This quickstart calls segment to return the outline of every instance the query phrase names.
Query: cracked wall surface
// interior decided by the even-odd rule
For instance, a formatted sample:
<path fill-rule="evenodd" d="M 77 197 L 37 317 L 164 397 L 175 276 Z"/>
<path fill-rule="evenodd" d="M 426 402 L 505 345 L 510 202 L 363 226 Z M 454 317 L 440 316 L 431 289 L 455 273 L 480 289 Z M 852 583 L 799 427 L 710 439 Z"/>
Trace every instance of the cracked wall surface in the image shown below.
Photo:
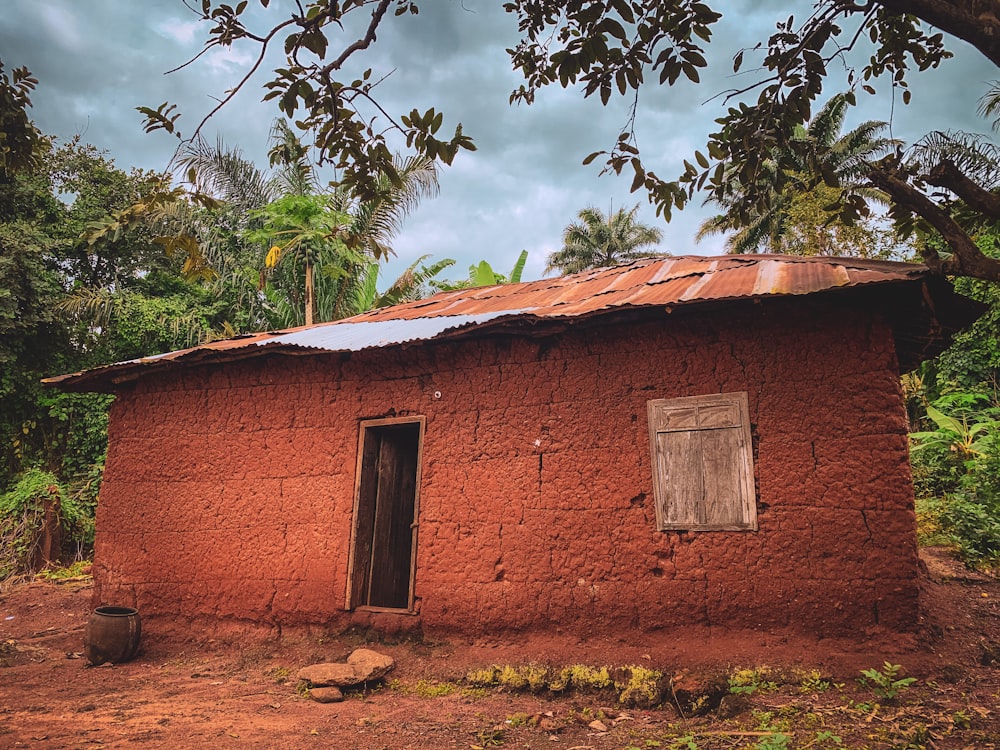
<path fill-rule="evenodd" d="M 344 355 L 270 356 L 212 366 L 178 367 L 122 390 L 113 407 L 108 460 L 96 521 L 95 600 L 137 606 L 146 614 L 227 618 L 285 625 L 349 623 L 345 600 L 360 419 L 426 415 L 414 589 L 419 613 L 409 617 L 426 629 L 480 632 L 555 626 L 571 630 L 655 629 L 699 625 L 853 633 L 876 624 L 904 630 L 916 624 L 917 606 L 915 527 L 903 407 L 890 328 L 877 318 L 842 305 L 803 300 L 777 306 L 749 305 L 622 326 L 578 326 L 546 338 L 495 336 Z M 759 532 L 657 532 L 655 525 L 646 400 L 745 390 L 750 400 Z"/>

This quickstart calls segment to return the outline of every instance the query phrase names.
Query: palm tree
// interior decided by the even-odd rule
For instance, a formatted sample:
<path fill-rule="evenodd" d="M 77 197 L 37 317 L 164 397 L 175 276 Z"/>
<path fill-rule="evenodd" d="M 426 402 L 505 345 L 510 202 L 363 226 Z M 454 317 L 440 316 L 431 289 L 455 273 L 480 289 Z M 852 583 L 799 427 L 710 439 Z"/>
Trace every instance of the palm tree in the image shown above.
<path fill-rule="evenodd" d="M 900 142 L 880 135 L 889 125 L 880 121 L 867 121 L 845 134 L 841 132 L 851 98 L 842 92 L 831 98 L 808 124 L 798 125 L 789 143 L 773 152 L 770 159 L 764 161 L 754 183 L 747 186 L 734 177 L 728 181 L 728 195 L 715 201 L 724 211 L 704 221 L 697 235 L 698 241 L 710 235 L 729 233 L 725 245 L 729 253 L 787 252 L 793 248 L 784 239 L 795 229 L 793 218 L 802 200 L 815 203 L 819 197 L 824 205 L 834 203 L 847 194 L 885 205 L 888 201 L 883 193 L 864 184 L 872 160 L 886 153 Z"/>
<path fill-rule="evenodd" d="M 437 174 L 431 161 L 417 157 L 397 161 L 398 181 L 382 176 L 376 198 L 361 203 L 341 187 L 322 193 L 306 150 L 285 121 L 279 119 L 272 128 L 270 156 L 275 169 L 269 177 L 243 157 L 238 149 L 227 149 L 220 140 L 213 149 L 202 140 L 189 145 L 179 157 L 178 164 L 200 191 L 218 196 L 224 208 L 214 216 L 215 225 L 204 226 L 199 234 L 206 246 L 205 255 L 218 270 L 221 282 L 237 287 L 240 298 L 255 310 L 250 325 L 257 328 L 283 327 L 313 320 L 333 320 L 360 312 L 358 302 L 374 297 L 364 291 L 374 268 L 377 277 L 379 262 L 392 254 L 391 242 L 407 216 L 423 198 L 437 194 Z M 306 288 L 304 296 L 299 291 L 304 278 Z"/>
<path fill-rule="evenodd" d="M 246 240 L 246 234 L 261 227 L 262 222 L 258 215 L 267 205 L 286 193 L 279 174 L 284 171 L 279 167 L 276 174 L 268 175 L 243 155 L 239 147 L 229 147 L 219 138 L 213 146 L 201 138 L 184 145 L 177 157 L 178 172 L 184 174 L 196 194 L 213 196 L 218 204 L 209 211 L 193 213 L 183 231 L 174 234 L 194 237 L 209 266 L 217 272 L 213 287 L 219 296 L 230 298 L 241 319 L 236 325 L 237 330 L 266 330 L 280 327 L 295 316 L 296 303 L 282 304 L 283 295 L 274 289 L 264 290 L 265 274 L 263 270 L 266 248 Z"/>
<path fill-rule="evenodd" d="M 323 286 L 319 307 L 326 320 L 341 319 L 386 304 L 385 300 L 397 297 L 401 300 L 413 295 L 428 280 L 445 268 L 452 265 L 454 261 L 443 261 L 427 266 L 421 265 L 427 256 L 420 257 L 394 281 L 384 295 L 371 296 L 371 274 L 378 276 L 379 262 L 394 254 L 390 243 L 400 230 L 405 219 L 424 197 L 434 197 L 438 191 L 437 173 L 432 161 L 422 157 L 408 157 L 394 162 L 399 182 L 393 182 L 386 174 L 379 175 L 376 181 L 377 189 L 372 200 L 358 201 L 349 191 L 338 188 L 328 194 L 330 208 L 352 217 L 342 237 L 347 248 L 355 252 L 362 260 L 336 267 L 328 267 L 324 273 L 329 282 Z M 366 299 L 372 302 L 366 307 Z"/>
<path fill-rule="evenodd" d="M 437 288 L 434 282 L 434 277 L 446 268 L 455 264 L 454 259 L 444 259 L 425 266 L 424 262 L 431 256 L 423 255 L 409 265 L 381 295 L 377 290 L 377 280 L 380 267 L 376 262 L 368 262 L 357 277 L 361 282 L 352 285 L 353 296 L 347 300 L 351 314 L 420 299 L 427 295 L 427 287 Z"/>
<path fill-rule="evenodd" d="M 620 209 L 609 217 L 596 207 L 588 207 L 577 213 L 580 221 L 569 224 L 562 233 L 563 248 L 549 255 L 545 273 L 556 270 L 564 275 L 594 268 L 607 267 L 631 262 L 640 258 L 659 257 L 665 253 L 646 249 L 659 243 L 662 237 L 661 230 L 638 223 L 635 218 L 639 208 L 638 204 L 630 210 Z"/>

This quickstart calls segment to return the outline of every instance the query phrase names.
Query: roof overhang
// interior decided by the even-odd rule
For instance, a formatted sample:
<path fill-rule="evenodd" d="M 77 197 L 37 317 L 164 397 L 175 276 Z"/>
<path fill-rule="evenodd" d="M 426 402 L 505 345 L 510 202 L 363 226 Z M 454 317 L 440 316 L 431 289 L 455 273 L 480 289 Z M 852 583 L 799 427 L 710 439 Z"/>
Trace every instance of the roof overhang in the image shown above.
<path fill-rule="evenodd" d="M 253 334 L 45 379 L 44 383 L 70 391 L 112 391 L 143 376 L 171 368 L 232 361 L 270 354 L 293 355 L 356 352 L 485 335 L 489 332 L 547 331 L 598 319 L 611 323 L 630 315 L 682 310 L 693 313 L 738 303 L 804 298 L 851 299 L 851 303 L 876 308 L 893 326 L 901 370 L 905 372 L 945 349 L 955 332 L 971 324 L 986 307 L 955 293 L 949 282 L 917 264 L 838 258 L 804 258 L 762 255 L 758 256 L 686 257 L 640 261 L 630 265 L 522 284 L 487 287 L 441 293 L 427 299 L 373 311 L 349 319 L 279 331 Z"/>

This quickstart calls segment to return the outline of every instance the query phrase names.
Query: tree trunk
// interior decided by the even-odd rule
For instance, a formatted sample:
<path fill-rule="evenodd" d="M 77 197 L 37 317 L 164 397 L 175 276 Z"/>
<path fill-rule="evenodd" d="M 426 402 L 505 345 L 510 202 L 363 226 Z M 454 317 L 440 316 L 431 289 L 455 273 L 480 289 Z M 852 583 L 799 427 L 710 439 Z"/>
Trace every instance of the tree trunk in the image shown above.
<path fill-rule="evenodd" d="M 33 571 L 40 570 L 59 562 L 62 548 L 61 521 L 61 506 L 58 488 L 53 486 L 48 488 L 48 493 L 43 501 L 42 523 L 39 533 L 37 546 L 30 564 Z"/>
<path fill-rule="evenodd" d="M 313 324 L 314 297 L 313 284 L 313 265 L 307 258 L 305 264 L 305 325 L 309 326 Z"/>
<path fill-rule="evenodd" d="M 890 196 L 897 205 L 921 217 L 940 233 L 952 252 L 951 256 L 943 257 L 929 243 L 920 243 L 920 249 L 924 263 L 934 272 L 945 275 L 967 276 L 1000 283 L 1000 260 L 986 256 L 969 235 L 952 217 L 949 213 L 908 182 L 892 165 L 874 168 L 866 175 L 872 184 Z"/>
<path fill-rule="evenodd" d="M 996 65 L 1000 66 L 1000 3 L 996 0 L 877 0 L 878 4 L 897 14 L 912 14 L 946 33 L 957 37 L 971 44 Z"/>

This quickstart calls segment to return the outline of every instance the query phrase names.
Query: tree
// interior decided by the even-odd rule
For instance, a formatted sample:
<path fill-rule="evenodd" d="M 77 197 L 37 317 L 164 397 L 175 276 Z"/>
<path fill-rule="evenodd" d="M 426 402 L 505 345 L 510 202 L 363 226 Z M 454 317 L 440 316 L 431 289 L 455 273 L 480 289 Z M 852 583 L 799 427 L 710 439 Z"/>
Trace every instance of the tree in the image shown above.
<path fill-rule="evenodd" d="M 779 232 L 765 244 L 752 249 L 737 244 L 748 237 L 742 229 L 727 238 L 727 251 L 732 253 L 755 252 L 772 252 L 791 255 L 810 256 L 849 256 L 865 258 L 906 259 L 912 256 L 913 248 L 911 244 L 902 242 L 890 224 L 881 217 L 867 216 L 850 223 L 842 222 L 828 207 L 836 205 L 842 195 L 842 189 L 819 184 L 807 191 L 786 196 L 781 200 Z"/>
<path fill-rule="evenodd" d="M 5 74 L 2 62 L 0 60 L 0 178 L 8 179 L 16 172 L 30 169 L 37 166 L 39 157 L 44 148 L 44 139 L 30 118 L 27 111 L 31 107 L 30 94 L 37 82 L 24 67 L 13 69 L 12 77 Z"/>
<path fill-rule="evenodd" d="M 304 323 L 307 306 L 301 289 L 303 279 L 308 279 L 313 298 L 312 317 L 319 321 L 328 321 L 363 312 L 362 301 L 384 299 L 368 287 L 377 281 L 380 262 L 393 254 L 391 243 L 409 214 L 423 198 L 437 195 L 437 174 L 432 161 L 421 156 L 393 160 L 393 175 L 375 175 L 370 199 L 363 200 L 342 185 L 323 192 L 307 151 L 285 121 L 279 118 L 272 127 L 270 157 L 275 170 L 269 175 L 244 158 L 239 148 L 228 148 L 219 140 L 213 147 L 200 139 L 182 147 L 177 164 L 192 183 L 192 194 L 215 196 L 217 203 L 202 220 L 178 229 L 192 232 L 208 264 L 218 272 L 219 292 L 234 295 L 248 315 L 247 327 L 255 330 L 279 328 Z M 398 290 L 428 269 L 417 270 L 420 260 L 391 285 Z M 309 222 L 328 222 L 325 233 Z M 279 252 L 270 252 L 280 231 Z M 339 225 L 330 224 L 336 214 Z"/>
<path fill-rule="evenodd" d="M 975 0 L 874 0 L 865 4 L 844 0 L 821 0 L 801 24 L 792 17 L 777 23 L 775 33 L 752 50 L 735 53 L 734 68 L 760 71 L 748 86 L 724 93 L 728 109 L 717 121 L 720 126 L 677 179 L 663 179 L 647 167 L 637 146 L 631 117 L 611 148 L 588 155 L 585 164 L 602 157 L 605 171 L 633 174 L 632 190 L 645 190 L 661 215 L 668 217 L 704 188 L 712 198 L 726 198 L 728 181 L 734 177 L 748 190 L 729 210 L 749 216 L 766 211 L 771 188 L 760 183 L 767 163 L 776 153 L 795 158 L 777 165 L 775 190 L 782 192 L 786 181 L 796 180 L 794 163 L 800 155 L 794 128 L 807 119 L 832 70 L 845 69 L 847 86 L 872 91 L 880 79 L 901 92 L 904 105 L 910 101 L 908 78 L 912 67 L 924 72 L 949 58 L 944 35 L 967 42 L 995 64 L 1000 65 L 1000 4 Z M 376 42 L 378 29 L 392 17 L 419 11 L 415 0 L 313 0 L 262 22 L 263 28 L 249 28 L 264 15 L 244 2 L 234 6 L 203 0 L 198 14 L 212 25 L 205 48 L 227 47 L 236 42 L 259 44 L 258 55 L 243 79 L 219 102 L 222 107 L 250 80 L 271 44 L 284 43 L 286 60 L 264 87 L 282 112 L 313 132 L 320 160 L 333 162 L 341 171 L 341 180 L 363 199 L 371 196 L 375 174 L 393 175 L 386 133 L 400 132 L 415 153 L 449 164 L 460 150 L 474 147 L 459 125 L 449 139 L 437 138 L 445 116 L 433 108 L 399 115 L 386 112 L 375 97 L 376 76 L 370 68 L 354 79 L 344 73 L 347 63 L 356 64 Z M 510 98 L 530 105 L 546 86 L 580 86 L 585 97 L 597 94 L 605 104 L 613 94 L 632 95 L 652 76 L 663 86 L 685 78 L 697 83 L 719 14 L 708 4 L 691 0 L 507 0 L 503 7 L 515 18 L 522 39 L 508 50 L 514 66 L 526 79 Z M 936 230 L 946 239 L 947 253 L 922 244 L 922 259 L 935 272 L 1000 280 L 1000 260 L 983 255 L 972 239 L 978 226 L 1000 218 L 1000 198 L 944 158 L 927 169 L 896 153 L 872 165 L 865 176 L 868 184 L 885 192 L 892 202 L 892 216 L 903 229 Z M 175 106 L 165 102 L 157 108 L 143 107 L 148 129 L 162 128 L 179 136 Z M 844 193 L 840 205 L 841 218 L 851 222 L 869 211 L 863 195 Z M 973 209 L 971 221 L 957 220 L 950 209 L 955 196 Z M 865 65 L 858 70 L 843 60 L 866 44 Z M 816 174 L 815 183 L 833 178 Z"/>
<path fill-rule="evenodd" d="M 265 261 L 266 269 L 273 269 L 284 260 L 297 266 L 301 263 L 304 276 L 304 325 L 313 325 L 315 307 L 314 298 L 314 266 L 319 262 L 337 277 L 344 273 L 343 265 L 349 264 L 360 265 L 364 261 L 360 254 L 350 251 L 343 239 L 351 217 L 331 208 L 327 199 L 320 195 L 285 195 L 266 206 L 255 215 L 264 222 L 260 228 L 246 235 L 249 240 L 275 243 L 268 252 Z"/>
<path fill-rule="evenodd" d="M 889 232 L 870 219 L 846 224 L 825 208 L 839 204 L 845 192 L 857 194 L 874 203 L 886 205 L 887 195 L 865 185 L 865 175 L 872 161 L 899 144 L 897 140 L 880 136 L 889 123 L 874 121 L 865 122 L 845 134 L 841 132 L 849 104 L 848 94 L 837 94 L 830 99 L 808 123 L 796 126 L 794 137 L 797 146 L 786 154 L 777 153 L 763 163 L 757 185 L 748 187 L 741 184 L 737 174 L 725 181 L 725 193 L 708 199 L 724 208 L 724 212 L 708 219 L 701 225 L 697 238 L 729 232 L 725 246 L 730 253 L 772 252 L 805 255 L 855 255 L 865 257 L 886 256 L 894 244 Z M 766 207 L 755 206 L 749 216 L 739 210 L 750 190 L 758 190 L 766 199 Z M 774 186 L 782 181 L 776 173 L 779 164 L 794 165 L 792 179 L 784 182 L 780 191 Z M 825 178 L 821 183 L 813 179 L 817 173 Z"/>
<path fill-rule="evenodd" d="M 662 239 L 662 232 L 658 229 L 635 222 L 638 205 L 629 210 L 621 209 L 609 216 L 593 206 L 583 209 L 577 214 L 580 221 L 569 224 L 563 232 L 561 249 L 549 255 L 545 273 L 556 270 L 563 274 L 576 273 L 587 269 L 607 267 L 630 262 L 640 258 L 660 256 L 664 253 L 644 249 L 657 244 Z"/>
<path fill-rule="evenodd" d="M 212 0 L 202 0 L 201 18 L 215 24 L 205 48 L 231 46 L 234 42 L 251 41 L 260 45 L 258 57 L 242 80 L 225 95 L 191 135 L 195 139 L 206 121 L 237 94 L 261 64 L 270 45 L 285 29 L 289 32 L 283 43 L 289 67 L 277 72 L 277 77 L 266 85 L 265 100 L 276 100 L 281 113 L 292 119 L 301 105 L 306 111 L 295 120 L 299 128 L 312 134 L 321 165 L 330 161 L 340 172 L 340 184 L 363 202 L 376 198 L 380 174 L 398 186 L 400 182 L 392 152 L 386 143 L 386 132 L 359 109 L 366 103 L 391 121 L 391 128 L 403 133 L 418 155 L 450 165 L 460 149 L 476 150 L 459 123 L 450 139 L 442 140 L 436 136 L 443 123 L 443 116 L 432 108 L 424 113 L 415 110 L 392 119 L 371 94 L 376 83 L 369 68 L 353 81 L 336 80 L 346 63 L 375 42 L 377 30 L 392 5 L 396 16 L 418 12 L 417 3 L 400 0 L 348 0 L 344 2 L 319 1 L 297 9 L 305 13 L 280 21 L 262 36 L 250 31 L 243 21 L 249 4 L 213 6 Z M 360 11 L 374 6 L 363 37 L 350 43 L 334 58 L 327 60 L 328 44 L 325 30 L 353 22 Z M 162 129 L 181 137 L 175 105 L 165 102 L 157 108 L 137 107 L 146 117 L 146 131 Z M 260 0 L 260 5 L 266 10 L 270 0 Z"/>
<path fill-rule="evenodd" d="M 146 188 L 150 173 L 117 169 L 105 154 L 76 140 L 57 146 L 44 136 L 32 167 L 16 170 L 0 181 L 0 495 L 20 474 L 34 468 L 55 474 L 74 496 L 84 493 L 88 503 L 94 501 L 106 444 L 107 410 L 111 398 L 101 394 L 57 393 L 41 386 L 40 378 L 181 347 L 189 343 L 187 321 L 210 327 L 217 312 L 201 286 L 180 278 L 181 258 L 167 258 L 149 231 L 139 230 L 113 237 L 111 232 L 92 245 L 80 236 L 88 225 L 110 210 L 118 211 L 135 202 Z"/>
<path fill-rule="evenodd" d="M 62 318 L 74 321 L 77 351 L 89 357 L 88 367 L 193 345 L 210 336 L 214 329 L 224 327 L 225 313 L 203 286 L 212 277 L 201 257 L 178 252 L 153 230 L 155 226 L 179 215 L 177 201 L 181 194 L 169 188 L 169 176 L 140 170 L 122 171 L 102 152 L 76 138 L 54 151 L 47 163 L 53 190 L 65 196 L 54 232 L 59 241 L 58 258 L 67 292 L 55 305 Z"/>
<path fill-rule="evenodd" d="M 696 191 L 706 189 L 711 197 L 724 198 L 734 176 L 747 190 L 739 204 L 730 208 L 749 222 L 754 214 L 766 212 L 772 188 L 760 179 L 776 153 L 789 159 L 776 165 L 774 189 L 781 193 L 787 182 L 799 179 L 794 165 L 806 144 L 796 143 L 795 126 L 808 118 L 827 78 L 831 61 L 841 62 L 850 51 L 871 40 L 871 54 L 860 72 L 846 64 L 848 82 L 874 94 L 874 81 L 884 75 L 901 91 L 904 104 L 910 101 L 907 77 L 910 64 L 922 70 L 937 66 L 951 54 L 945 49 L 943 34 L 923 29 L 922 21 L 970 43 L 997 65 L 1000 60 L 1000 7 L 995 3 L 884 0 L 862 4 L 838 0 L 823 0 L 801 25 L 792 17 L 779 22 L 760 59 L 753 52 L 739 51 L 734 57 L 734 71 L 742 70 L 746 58 L 762 73 L 746 88 L 727 92 L 728 112 L 718 120 L 719 130 L 709 135 L 707 154 L 697 152 L 678 180 L 664 181 L 644 168 L 629 124 L 610 151 L 591 154 L 585 162 L 605 155 L 605 169 L 620 173 L 629 168 L 634 174 L 633 189 L 645 188 L 659 211 L 669 217 L 672 208 L 683 207 Z M 573 4 L 564 14 L 555 12 L 554 3 L 521 1 L 507 4 L 519 13 L 525 38 L 513 58 L 528 80 L 525 96 L 558 79 L 562 84 L 583 81 L 586 95 L 599 90 L 606 100 L 614 83 L 622 93 L 641 85 L 645 70 L 660 71 L 660 83 L 671 83 L 682 75 L 697 82 L 703 47 L 718 16 L 704 3 L 667 2 L 676 16 L 655 15 L 654 3 Z M 1000 219 L 1000 197 L 993 196 L 944 159 L 927 171 L 908 161 L 898 152 L 868 167 L 864 177 L 869 185 L 885 192 L 893 203 L 891 215 L 904 232 L 914 228 L 940 231 L 952 254 L 942 254 L 923 242 L 920 246 L 924 262 L 936 272 L 1000 279 L 1000 262 L 982 255 L 971 236 L 984 219 Z M 959 224 L 930 190 L 940 186 L 976 208 L 978 223 Z M 844 191 L 839 211 L 847 223 L 870 211 L 865 197 Z M 816 173 L 811 180 L 837 186 L 834 176 Z M 749 104 L 741 99 L 757 91 L 757 100 Z"/>
<path fill-rule="evenodd" d="M 383 294 L 374 293 L 381 262 L 394 254 L 391 243 L 400 230 L 405 219 L 423 198 L 436 196 L 439 190 L 437 172 L 432 160 L 425 157 L 413 156 L 393 159 L 393 175 L 385 173 L 375 176 L 371 198 L 364 200 L 343 186 L 337 186 L 330 192 L 331 206 L 352 216 L 344 240 L 348 247 L 361 254 L 362 262 L 343 269 L 344 273 L 334 275 L 335 284 L 329 286 L 329 301 L 326 306 L 328 320 L 348 317 L 372 308 L 392 304 L 391 300 L 403 301 L 421 295 L 426 284 L 445 268 L 453 265 L 454 261 L 446 259 L 427 266 L 423 264 L 428 256 L 421 256 L 397 277 Z"/>

